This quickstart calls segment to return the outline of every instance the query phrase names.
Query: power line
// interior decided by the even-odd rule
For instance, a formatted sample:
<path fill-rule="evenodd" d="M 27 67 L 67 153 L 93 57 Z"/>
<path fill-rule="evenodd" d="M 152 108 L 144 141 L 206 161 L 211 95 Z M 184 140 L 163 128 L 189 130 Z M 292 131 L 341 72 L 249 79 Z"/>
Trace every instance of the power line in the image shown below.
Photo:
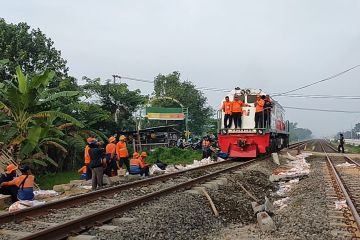
<path fill-rule="evenodd" d="M 276 94 L 275 96 L 277 95 L 281 95 L 297 91 L 301 89 L 303 89 L 322 82 L 330 80 L 346 73 L 356 68 L 360 67 L 360 65 L 355 65 L 357 66 L 354 66 L 341 72 L 335 74 L 331 76 L 321 80 L 311 83 L 301 87 L 281 93 Z"/>
<path fill-rule="evenodd" d="M 360 111 L 355 111 L 339 110 L 322 109 L 308 108 L 291 107 L 289 106 L 283 106 L 283 108 L 290 109 L 302 110 L 311 111 L 329 112 L 340 113 L 350 113 L 359 114 L 360 112 Z"/>
<path fill-rule="evenodd" d="M 283 94 L 285 95 L 280 95 L 276 97 L 286 97 L 303 98 L 307 98 L 324 99 L 341 99 L 352 100 L 356 100 L 360 99 L 360 96 L 341 95 L 313 95 L 295 94 Z"/>

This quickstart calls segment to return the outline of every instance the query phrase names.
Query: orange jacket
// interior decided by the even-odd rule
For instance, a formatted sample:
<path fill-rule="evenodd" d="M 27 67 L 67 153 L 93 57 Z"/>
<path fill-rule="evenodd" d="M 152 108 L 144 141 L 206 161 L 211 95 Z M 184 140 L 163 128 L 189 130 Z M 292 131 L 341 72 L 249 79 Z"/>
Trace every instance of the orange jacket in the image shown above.
<path fill-rule="evenodd" d="M 108 143 L 106 147 L 106 154 L 111 154 L 111 158 L 112 157 L 115 155 L 116 151 L 116 145 L 113 143 Z"/>
<path fill-rule="evenodd" d="M 145 165 L 142 161 L 142 159 L 138 158 L 134 158 L 130 160 L 130 165 L 133 166 L 137 166 L 141 168 L 144 168 L 145 166 Z"/>
<path fill-rule="evenodd" d="M 119 159 L 120 158 L 127 157 L 129 156 L 127 148 L 126 143 L 122 141 L 119 141 L 116 145 L 116 153 Z"/>
<path fill-rule="evenodd" d="M 225 114 L 231 114 L 232 110 L 232 102 L 228 101 L 230 102 L 224 101 L 222 106 L 222 110 L 223 110 Z"/>
<path fill-rule="evenodd" d="M 90 149 L 89 145 L 86 145 L 84 152 L 84 161 L 85 165 L 90 164 L 91 160 L 90 155 Z"/>
<path fill-rule="evenodd" d="M 256 112 L 262 112 L 264 108 L 265 101 L 263 99 L 259 99 L 255 102 L 257 103 L 256 106 Z"/>
<path fill-rule="evenodd" d="M 242 101 L 240 100 L 237 101 L 233 101 L 232 104 L 232 112 L 239 113 L 237 112 L 242 112 L 242 107 L 247 105 Z"/>
<path fill-rule="evenodd" d="M 20 185 L 24 179 L 27 175 L 22 175 L 18 177 L 13 179 L 12 181 L 4 182 L 2 184 L 3 186 L 7 186 L 16 185 L 18 187 L 20 187 Z M 35 177 L 32 175 L 28 175 L 28 176 L 24 183 L 23 187 L 26 188 L 32 188 L 34 185 L 34 181 Z"/>

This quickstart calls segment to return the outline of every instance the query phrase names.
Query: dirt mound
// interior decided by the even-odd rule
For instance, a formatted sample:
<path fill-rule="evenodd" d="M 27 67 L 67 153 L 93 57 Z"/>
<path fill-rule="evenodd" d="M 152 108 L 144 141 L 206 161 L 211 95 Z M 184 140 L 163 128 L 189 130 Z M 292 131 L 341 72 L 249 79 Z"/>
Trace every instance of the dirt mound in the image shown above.
<path fill-rule="evenodd" d="M 242 186 L 254 196 L 260 200 L 260 203 L 263 203 L 265 196 L 269 196 L 270 192 L 275 190 L 275 185 L 268 180 L 268 176 L 261 172 L 252 170 L 252 171 L 244 172 L 244 176 L 237 175 L 233 175 L 231 179 L 228 179 L 228 184 L 222 187 L 219 190 L 211 192 L 211 196 L 219 212 L 220 216 L 225 223 L 238 223 L 247 224 L 256 222 L 256 218 L 253 211 L 251 206 L 251 202 L 254 201 L 251 197 L 247 195 L 241 187 Z"/>

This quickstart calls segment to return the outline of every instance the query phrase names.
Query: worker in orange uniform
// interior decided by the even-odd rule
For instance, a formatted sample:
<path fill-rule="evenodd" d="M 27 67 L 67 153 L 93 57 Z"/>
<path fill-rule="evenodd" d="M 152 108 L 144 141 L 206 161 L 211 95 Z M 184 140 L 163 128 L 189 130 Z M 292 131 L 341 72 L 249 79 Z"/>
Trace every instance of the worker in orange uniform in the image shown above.
<path fill-rule="evenodd" d="M 205 136 L 203 137 L 202 146 L 202 154 L 203 152 L 202 159 L 207 158 L 211 156 L 211 148 L 210 150 L 211 143 L 207 136 Z"/>
<path fill-rule="evenodd" d="M 108 143 L 106 146 L 106 165 L 105 174 L 109 176 L 117 175 L 117 169 L 118 171 L 116 160 L 116 146 L 115 141 L 116 143 L 116 138 L 113 136 L 112 136 L 108 139 Z M 113 173 L 115 174 L 112 174 Z"/>
<path fill-rule="evenodd" d="M 16 178 L 15 178 L 11 181 L 1 183 L 1 186 L 16 186 L 17 191 L 13 193 L 15 195 L 12 195 L 12 199 L 25 200 L 32 200 L 34 199 L 34 195 L 33 191 L 34 181 L 35 177 L 30 173 L 30 168 L 27 166 L 22 166 L 20 169 L 22 175 Z"/>
<path fill-rule="evenodd" d="M 144 173 L 146 175 L 144 176 L 149 176 L 149 167 L 146 165 L 144 163 L 140 157 L 139 153 L 135 152 L 134 151 L 133 157 L 130 161 L 130 174 L 140 174 L 142 177 Z"/>
<path fill-rule="evenodd" d="M 145 152 L 141 152 L 139 159 L 142 161 L 145 166 L 147 166 L 149 165 L 145 163 L 145 160 L 147 156 L 147 153 Z"/>
<path fill-rule="evenodd" d="M 80 172 L 80 180 L 86 180 L 87 175 L 86 174 L 87 170 L 87 166 L 84 165 L 84 166 L 79 169 L 78 172 L 79 174 Z"/>
<path fill-rule="evenodd" d="M 242 107 L 247 106 L 251 106 L 249 105 L 244 103 L 243 101 L 239 100 L 239 98 L 236 94 L 234 97 L 234 101 L 232 103 L 232 118 L 234 122 L 235 126 L 235 128 L 241 128 L 242 108 Z"/>
<path fill-rule="evenodd" d="M 256 110 L 255 115 L 255 128 L 263 128 L 263 124 L 264 118 L 263 116 L 264 112 L 265 99 L 265 95 L 259 96 L 261 95 L 257 95 L 257 99 L 255 103 Z"/>
<path fill-rule="evenodd" d="M 84 150 L 84 163 L 86 167 L 87 171 L 86 172 L 86 180 L 90 180 L 92 177 L 92 172 L 90 166 L 90 160 L 91 162 L 90 155 L 90 146 L 89 146 L 91 143 L 96 141 L 95 137 L 90 137 L 86 139 L 87 143 Z"/>
<path fill-rule="evenodd" d="M 116 145 L 116 150 L 117 158 L 119 162 L 119 166 L 121 169 L 124 164 L 125 164 L 126 167 L 128 172 L 130 172 L 129 156 L 127 147 L 126 142 L 126 137 L 123 135 L 122 134 L 119 138 L 119 142 Z"/>
<path fill-rule="evenodd" d="M 4 182 L 12 181 L 16 176 L 16 170 L 19 168 L 14 164 L 9 164 L 6 168 L 3 174 L 1 174 L 0 179 L 0 184 Z M 16 194 L 17 196 L 17 187 L 15 186 L 4 186 L 0 188 L 0 194 L 6 195 L 10 195 L 12 196 L 12 200 L 14 203 L 17 199 Z"/>
<path fill-rule="evenodd" d="M 224 114 L 224 128 L 231 128 L 232 122 L 232 102 L 230 102 L 229 97 L 230 96 L 226 96 L 225 99 L 225 100 L 222 105 L 222 110 Z"/>

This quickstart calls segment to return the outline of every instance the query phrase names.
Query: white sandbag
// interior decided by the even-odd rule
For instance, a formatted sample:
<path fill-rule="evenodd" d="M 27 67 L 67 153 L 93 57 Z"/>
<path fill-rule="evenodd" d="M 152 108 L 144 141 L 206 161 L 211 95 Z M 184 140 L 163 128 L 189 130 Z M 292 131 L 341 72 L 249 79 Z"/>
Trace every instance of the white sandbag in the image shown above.
<path fill-rule="evenodd" d="M 32 201 L 26 200 L 22 200 L 14 203 L 9 207 L 9 212 L 17 211 L 23 209 L 39 205 L 42 205 L 46 203 L 43 201 L 38 201 L 36 200 Z"/>
<path fill-rule="evenodd" d="M 37 190 L 39 191 L 34 191 L 35 200 L 36 199 L 42 199 L 58 196 L 59 194 L 59 193 L 53 190 Z"/>
<path fill-rule="evenodd" d="M 347 200 L 344 200 L 340 201 L 335 201 L 335 208 L 336 210 L 340 210 L 344 208 L 347 208 L 348 207 L 346 201 Z"/>
<path fill-rule="evenodd" d="M 289 153 L 288 151 L 287 154 L 286 158 L 290 160 L 296 160 L 298 159 L 290 154 Z"/>
<path fill-rule="evenodd" d="M 155 164 L 153 165 L 152 165 L 149 171 L 150 175 L 157 174 L 162 174 L 166 171 L 161 169 Z"/>

